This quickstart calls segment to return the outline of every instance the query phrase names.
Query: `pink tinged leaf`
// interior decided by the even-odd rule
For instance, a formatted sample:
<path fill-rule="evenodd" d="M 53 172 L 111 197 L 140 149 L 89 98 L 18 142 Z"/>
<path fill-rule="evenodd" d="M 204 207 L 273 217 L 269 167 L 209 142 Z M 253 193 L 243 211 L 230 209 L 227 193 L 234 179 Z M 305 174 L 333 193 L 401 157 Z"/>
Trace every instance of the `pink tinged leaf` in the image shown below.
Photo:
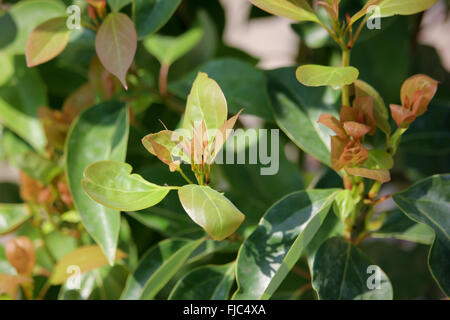
<path fill-rule="evenodd" d="M 422 91 L 423 93 L 420 104 L 417 108 L 416 116 L 419 116 L 426 112 L 428 105 L 434 96 L 436 94 L 439 82 L 428 76 L 423 74 L 417 74 L 407 79 L 403 84 L 401 89 L 401 93 L 402 105 L 411 108 L 420 96 L 415 95 L 417 91 Z"/>
<path fill-rule="evenodd" d="M 338 136 L 332 136 L 331 139 L 331 160 L 332 166 L 335 171 L 338 171 L 342 169 L 344 165 L 340 162 L 341 155 L 342 155 L 345 149 L 346 143 L 347 145 L 347 140 L 339 138 Z"/>
<path fill-rule="evenodd" d="M 367 149 L 363 147 L 359 141 L 349 141 L 345 147 L 344 150 L 339 159 L 339 163 L 344 167 L 362 165 L 368 158 L 369 154 Z"/>
<path fill-rule="evenodd" d="M 233 129 L 238 118 L 244 109 L 241 109 L 238 113 L 229 119 L 225 121 L 225 122 L 217 132 L 211 145 L 211 147 L 208 159 L 208 163 L 211 164 L 214 160 L 218 153 L 221 149 L 227 140 L 230 134 L 232 129 Z"/>
<path fill-rule="evenodd" d="M 363 116 L 362 123 L 370 127 L 369 135 L 374 135 L 376 132 L 376 121 L 374 116 L 373 107 L 373 97 L 369 96 L 370 97 L 359 97 L 354 100 L 353 104 L 355 109 L 361 112 L 362 116 Z"/>
<path fill-rule="evenodd" d="M 129 17 L 122 13 L 117 12 L 109 14 L 102 24 L 96 36 L 96 51 L 98 56 L 104 67 L 118 78 L 127 90 L 126 77 L 127 72 L 130 67 L 135 55 L 137 44 L 137 34 L 133 23 Z"/>
<path fill-rule="evenodd" d="M 318 123 L 320 123 L 326 126 L 335 132 L 340 138 L 344 139 L 348 139 L 347 135 L 342 125 L 333 115 L 329 114 L 321 114 L 318 120 Z"/>
<path fill-rule="evenodd" d="M 414 112 L 402 106 L 391 104 L 390 107 L 392 117 L 396 123 L 399 128 L 407 128 L 416 118 L 416 116 Z"/>
<path fill-rule="evenodd" d="M 46 62 L 58 56 L 64 49 L 69 41 L 70 31 L 66 25 L 67 18 L 63 17 L 51 19 L 39 25 L 33 30 L 28 38 L 26 48 L 26 61 L 29 68 Z"/>
<path fill-rule="evenodd" d="M 391 180 L 390 173 L 388 170 L 378 170 L 362 168 L 345 168 L 345 171 L 350 175 L 358 176 L 378 181 L 382 183 L 385 183 L 390 181 Z"/>
<path fill-rule="evenodd" d="M 146 135 L 142 140 L 144 146 L 145 146 L 148 151 L 157 156 L 159 160 L 168 165 L 171 172 L 177 170 L 180 164 L 180 161 L 173 161 L 172 155 L 170 151 L 163 145 L 157 142 L 151 137 L 153 135 Z"/>
<path fill-rule="evenodd" d="M 355 139 L 359 139 L 367 134 L 371 129 L 370 127 L 360 123 L 356 122 L 349 121 L 344 123 L 344 127 L 348 134 Z"/>
<path fill-rule="evenodd" d="M 191 158 L 194 164 L 199 165 L 204 165 L 206 158 L 206 150 L 208 145 L 208 141 L 207 130 L 205 122 L 203 121 L 194 129 L 193 136 L 191 143 Z"/>

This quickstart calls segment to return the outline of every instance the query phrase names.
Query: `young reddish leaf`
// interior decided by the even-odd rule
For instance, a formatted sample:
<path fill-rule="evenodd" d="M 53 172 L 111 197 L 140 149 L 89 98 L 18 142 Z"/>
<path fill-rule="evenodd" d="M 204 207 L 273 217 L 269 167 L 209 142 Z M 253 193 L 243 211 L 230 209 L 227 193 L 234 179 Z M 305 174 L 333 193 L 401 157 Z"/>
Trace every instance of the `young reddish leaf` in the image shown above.
<path fill-rule="evenodd" d="M 51 19 L 37 26 L 32 32 L 28 38 L 26 48 L 26 59 L 28 67 L 32 67 L 48 61 L 59 55 L 65 48 L 69 40 L 70 31 L 66 25 L 67 17 L 60 17 Z"/>
<path fill-rule="evenodd" d="M 436 93 L 439 82 L 426 75 L 420 74 L 411 77 L 406 80 L 403 84 L 401 89 L 401 93 L 402 105 L 411 110 L 414 105 L 415 113 L 416 117 L 420 116 L 425 113 L 430 102 Z"/>
<path fill-rule="evenodd" d="M 158 133 L 145 136 L 142 140 L 142 142 L 146 149 L 164 163 L 168 165 L 171 172 L 177 170 L 180 164 L 180 161 L 173 161 L 172 155 L 178 143 L 175 141 L 181 141 L 179 136 L 174 132 L 165 130 Z M 179 139 L 176 138 L 179 137 Z"/>
<path fill-rule="evenodd" d="M 385 183 L 391 180 L 390 174 L 388 170 L 375 170 L 363 168 L 345 168 L 345 171 L 350 175 L 358 176 L 378 181 L 382 183 Z"/>
<path fill-rule="evenodd" d="M 360 123 L 356 122 L 349 121 L 344 123 L 344 127 L 348 134 L 355 139 L 358 139 L 366 135 L 371 129 L 370 127 Z"/>
<path fill-rule="evenodd" d="M 206 151 L 208 146 L 208 140 L 206 124 L 203 120 L 194 130 L 193 137 L 191 141 L 191 160 L 193 164 L 205 164 Z"/>
<path fill-rule="evenodd" d="M 338 161 L 342 167 L 361 165 L 366 161 L 369 155 L 368 150 L 362 146 L 362 144 L 358 141 L 349 141 L 346 145 L 343 152 L 340 157 Z"/>
<path fill-rule="evenodd" d="M 373 107 L 373 97 L 359 97 L 354 100 L 353 105 L 355 109 L 359 111 L 359 115 L 362 119 L 363 120 L 358 119 L 358 122 L 363 123 L 369 127 L 370 129 L 369 134 L 373 136 L 376 132 L 376 121 L 374 116 Z"/>
<path fill-rule="evenodd" d="M 332 166 L 335 171 L 338 171 L 342 169 L 343 165 L 340 161 L 340 158 L 344 151 L 347 143 L 347 140 L 342 139 L 337 136 L 332 136 L 331 139 L 331 160 Z"/>
<path fill-rule="evenodd" d="M 411 122 L 412 123 L 416 118 L 416 116 L 413 111 L 406 108 L 402 106 L 398 105 L 391 104 L 390 107 L 392 117 L 396 123 L 399 128 L 407 128 Z"/>
<path fill-rule="evenodd" d="M 122 13 L 115 12 L 108 15 L 106 19 L 103 22 L 97 34 L 95 43 L 97 54 L 104 67 L 118 78 L 126 89 L 128 89 L 126 82 L 126 75 L 135 55 L 137 44 L 137 37 L 135 28 L 133 23 L 129 17 Z"/>
<path fill-rule="evenodd" d="M 244 109 L 241 109 L 238 113 L 226 121 L 225 122 L 217 132 L 211 145 L 210 154 L 208 158 L 208 163 L 211 164 L 214 160 L 220 150 L 227 140 L 239 116 Z"/>
<path fill-rule="evenodd" d="M 358 116 L 358 112 L 356 109 L 349 106 L 342 105 L 340 112 L 340 121 L 342 122 L 353 121 L 357 121 Z"/>
<path fill-rule="evenodd" d="M 340 121 L 336 119 L 333 115 L 329 114 L 321 114 L 318 120 L 318 123 L 320 123 L 326 126 L 332 130 L 337 134 L 337 136 L 343 139 L 348 139 L 347 134 L 344 129 Z"/>

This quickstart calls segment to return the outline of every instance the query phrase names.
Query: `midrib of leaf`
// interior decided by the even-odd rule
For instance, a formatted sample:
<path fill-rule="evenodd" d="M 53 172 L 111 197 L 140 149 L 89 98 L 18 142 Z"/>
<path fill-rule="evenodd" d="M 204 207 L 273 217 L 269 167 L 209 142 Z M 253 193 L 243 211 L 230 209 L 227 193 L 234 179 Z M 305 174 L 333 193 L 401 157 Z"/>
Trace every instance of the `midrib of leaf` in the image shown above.
<path fill-rule="evenodd" d="M 34 55 L 34 59 L 40 58 L 42 54 L 43 51 L 49 47 L 51 47 L 51 44 L 55 43 L 57 44 L 59 43 L 61 39 L 59 38 L 61 37 L 66 33 L 70 32 L 68 31 L 57 31 L 51 38 L 49 42 L 45 43 L 44 45 L 39 48 L 35 56 Z M 57 50 L 60 51 L 60 49 Z"/>
<path fill-rule="evenodd" d="M 113 19 L 115 20 L 117 17 L 117 15 L 115 15 L 111 20 L 110 22 L 112 26 L 112 31 L 114 42 L 118 57 L 118 62 L 120 71 L 122 71 L 122 57 L 120 49 L 120 46 L 117 35 L 117 31 L 115 23 L 113 23 Z"/>

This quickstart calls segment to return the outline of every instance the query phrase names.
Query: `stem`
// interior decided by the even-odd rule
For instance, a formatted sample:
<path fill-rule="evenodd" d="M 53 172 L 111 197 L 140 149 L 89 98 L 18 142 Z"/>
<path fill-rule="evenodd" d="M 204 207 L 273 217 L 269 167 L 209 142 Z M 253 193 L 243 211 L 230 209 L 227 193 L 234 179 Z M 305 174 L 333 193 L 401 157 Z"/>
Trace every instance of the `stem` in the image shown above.
<path fill-rule="evenodd" d="M 163 97 L 167 97 L 168 94 L 167 89 L 167 84 L 169 68 L 169 65 L 166 64 L 162 64 L 160 69 L 159 78 L 159 91 L 161 96 Z"/>
<path fill-rule="evenodd" d="M 350 106 L 349 87 L 348 85 L 344 85 L 342 89 L 342 104 L 346 106 Z M 349 66 L 350 64 L 350 51 L 349 49 L 346 49 L 342 50 L 342 66 L 345 67 Z"/>
<path fill-rule="evenodd" d="M 181 168 L 180 167 L 177 169 L 177 173 L 178 171 L 182 177 L 190 184 L 194 184 L 185 174 Z"/>

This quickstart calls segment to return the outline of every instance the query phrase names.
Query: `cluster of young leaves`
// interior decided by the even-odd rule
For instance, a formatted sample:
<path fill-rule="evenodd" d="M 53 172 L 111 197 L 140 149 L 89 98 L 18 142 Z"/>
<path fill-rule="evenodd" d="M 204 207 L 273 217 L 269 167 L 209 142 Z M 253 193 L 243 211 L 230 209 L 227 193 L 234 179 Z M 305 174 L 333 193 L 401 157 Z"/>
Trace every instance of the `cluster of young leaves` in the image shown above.
<path fill-rule="evenodd" d="M 367 236 L 396 238 L 431 245 L 429 264 L 431 272 L 445 294 L 449 294 L 448 272 L 450 179 L 447 173 L 428 178 L 392 196 L 402 213 L 376 216 L 374 206 L 379 202 L 378 191 L 387 180 L 402 137 L 411 123 L 424 113 L 437 89 L 437 81 L 421 74 L 406 80 L 401 91 L 401 106 L 391 105 L 391 115 L 399 128 L 392 136 L 389 113 L 380 94 L 370 85 L 358 78 L 361 72 L 344 57 L 342 66 L 306 65 L 263 72 L 253 67 L 254 61 L 244 53 L 218 42 L 214 31 L 220 24 L 220 16 L 208 17 L 220 7 L 215 0 L 197 4 L 191 1 L 89 0 L 82 9 L 82 30 L 68 30 L 64 5 L 58 0 L 31 0 L 12 6 L 0 23 L 8 28 L 11 19 L 18 35 L 10 42 L 0 42 L 0 62 L 4 71 L 0 76 L 0 118 L 3 124 L 2 147 L 10 163 L 21 170 L 21 197 L 24 202 L 0 204 L 0 234 L 15 232 L 17 236 L 0 249 L 0 293 L 14 299 L 19 289 L 27 299 L 51 297 L 62 299 L 231 299 L 299 298 L 311 285 L 319 299 L 393 299 L 393 276 L 377 267 L 381 282 L 378 290 L 370 290 L 365 283 L 368 268 L 375 264 L 358 246 Z M 274 121 L 294 144 L 343 176 L 345 186 L 327 180 L 331 174 L 316 177 L 306 191 L 307 174 L 299 175 L 297 168 L 280 154 L 280 173 L 265 178 L 251 165 L 212 166 L 242 111 L 265 120 L 267 129 L 275 127 Z M 253 4 L 271 13 L 323 28 L 331 41 L 335 41 L 346 57 L 360 33 L 351 28 L 366 15 L 368 6 L 379 5 L 381 17 L 415 14 L 432 6 L 437 1 L 370 0 L 352 16 L 341 21 L 341 0 L 316 1 L 321 9 L 315 11 L 305 0 L 250 0 Z M 62 105 L 55 109 L 55 81 L 46 88 L 42 77 L 52 65 L 66 60 L 64 74 L 76 68 L 72 55 L 82 62 L 84 49 L 88 52 L 81 82 L 64 90 Z M 156 33 L 173 15 L 182 2 L 179 13 L 197 17 L 191 28 L 177 37 Z M 148 122 L 156 123 L 159 116 L 177 130 L 156 131 Z M 70 287 L 70 271 L 82 274 L 79 291 Z M 377 137 L 376 127 L 386 135 L 386 146 L 369 147 Z M 204 259 L 214 254 L 225 255 L 211 265 Z M 330 131 L 317 120 L 337 132 L 330 147 Z M 339 103 L 338 87 L 343 89 L 343 103 Z M 185 114 L 181 122 L 173 110 Z M 229 294 L 236 281 L 238 290 Z M 192 174 L 182 171 L 190 166 Z M 74 264 L 81 269 L 69 271 Z M 157 157 L 164 164 L 153 163 Z"/>

